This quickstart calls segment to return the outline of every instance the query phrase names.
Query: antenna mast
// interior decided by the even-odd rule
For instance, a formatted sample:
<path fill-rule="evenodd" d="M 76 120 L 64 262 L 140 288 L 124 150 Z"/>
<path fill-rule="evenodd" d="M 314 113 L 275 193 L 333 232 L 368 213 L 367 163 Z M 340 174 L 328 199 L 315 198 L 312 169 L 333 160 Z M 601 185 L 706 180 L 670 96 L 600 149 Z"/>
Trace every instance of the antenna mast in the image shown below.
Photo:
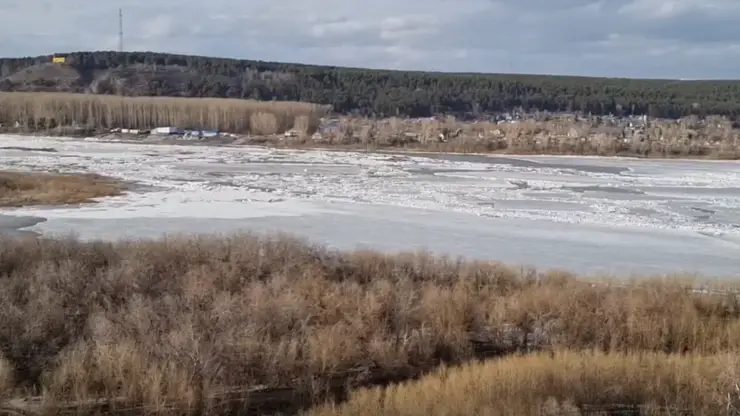
<path fill-rule="evenodd" d="M 119 52 L 123 52 L 123 19 L 122 10 L 123 9 L 119 8 Z"/>

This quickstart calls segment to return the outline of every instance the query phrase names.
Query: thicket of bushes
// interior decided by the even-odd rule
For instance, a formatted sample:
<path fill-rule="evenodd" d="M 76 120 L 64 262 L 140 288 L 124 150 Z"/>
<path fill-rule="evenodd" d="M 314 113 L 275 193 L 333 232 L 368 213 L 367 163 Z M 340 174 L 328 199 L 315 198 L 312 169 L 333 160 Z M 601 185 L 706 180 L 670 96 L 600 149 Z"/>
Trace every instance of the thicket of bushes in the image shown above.
<path fill-rule="evenodd" d="M 584 358 L 572 354 L 510 359 L 458 374 L 450 372 L 447 381 L 429 380 L 408 388 L 408 406 L 429 406 L 419 392 L 434 385 L 440 396 L 470 400 L 472 410 L 508 403 L 539 403 L 550 386 L 563 385 L 549 394 L 559 400 L 592 401 L 614 381 L 617 390 L 598 400 L 648 400 L 681 406 L 700 393 L 716 388 L 718 396 L 706 396 L 696 405 L 717 410 L 730 383 L 732 365 L 723 366 L 717 357 L 740 351 L 740 304 L 734 292 L 719 295 L 691 290 L 699 283 L 674 279 L 649 279 L 626 282 L 594 281 L 556 272 L 538 272 L 497 264 L 431 256 L 425 253 L 385 255 L 374 252 L 334 252 L 286 237 L 200 237 L 117 243 L 85 243 L 72 240 L 0 240 L 0 384 L 4 397 L 17 397 L 36 391 L 46 400 L 67 402 L 96 398 L 117 398 L 155 410 L 170 406 L 217 410 L 216 397 L 226 391 L 243 391 L 251 386 L 288 387 L 320 401 L 328 390 L 406 379 L 436 369 L 442 362 L 453 364 L 519 353 L 565 349 L 574 351 L 599 350 L 598 354 Z M 644 364 L 655 370 L 650 380 L 660 383 L 649 389 L 640 383 L 629 373 Z M 401 399 L 392 395 L 376 403 L 390 414 L 407 414 L 394 403 Z M 373 396 L 361 396 L 350 401 L 367 410 Z M 583 369 L 578 360 L 593 364 Z M 449 381 L 460 377 L 459 387 Z M 512 379 L 497 385 L 508 374 Z M 679 354 L 664 359 L 660 354 Z"/>
<path fill-rule="evenodd" d="M 359 117 L 342 117 L 337 124 L 337 128 L 314 140 L 322 144 L 360 146 L 370 149 L 389 147 L 394 148 L 403 147 L 438 152 L 480 153 L 495 152 L 521 154 L 537 154 L 668 157 L 704 157 L 722 159 L 740 159 L 740 133 L 727 118 L 713 116 L 700 121 L 697 117 L 688 117 L 679 123 L 672 121 L 652 121 L 648 127 L 633 128 L 621 121 L 587 121 L 570 118 L 542 120 L 530 119 L 516 123 L 466 122 L 450 117 L 431 120 L 421 120 L 394 118 L 375 120 Z"/>

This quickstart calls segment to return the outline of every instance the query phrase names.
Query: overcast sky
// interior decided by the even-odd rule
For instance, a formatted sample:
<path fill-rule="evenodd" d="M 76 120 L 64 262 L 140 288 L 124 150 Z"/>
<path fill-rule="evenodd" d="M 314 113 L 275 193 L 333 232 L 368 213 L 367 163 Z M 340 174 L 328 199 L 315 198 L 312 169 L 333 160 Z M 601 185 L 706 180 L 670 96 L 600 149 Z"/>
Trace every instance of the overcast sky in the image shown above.
<path fill-rule="evenodd" d="M 0 56 L 25 56 L 84 50 L 114 50 L 118 48 L 118 6 L 124 9 L 124 49 L 363 67 L 452 71 L 540 73 L 659 78 L 740 78 L 740 0 L 369 0 L 119 0 L 114 2 L 97 0 L 0 0 Z"/>

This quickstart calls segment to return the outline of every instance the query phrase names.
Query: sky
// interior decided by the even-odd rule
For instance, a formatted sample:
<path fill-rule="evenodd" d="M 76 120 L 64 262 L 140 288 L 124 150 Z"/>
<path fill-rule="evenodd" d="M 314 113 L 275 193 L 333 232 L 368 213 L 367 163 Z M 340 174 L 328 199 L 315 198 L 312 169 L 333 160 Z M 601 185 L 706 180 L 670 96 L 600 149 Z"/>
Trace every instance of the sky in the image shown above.
<path fill-rule="evenodd" d="M 123 9 L 125 51 L 152 51 L 263 60 L 377 68 L 464 72 L 525 73 L 649 78 L 740 79 L 740 0 L 375 0 L 371 1 L 323 0 L 121 0 L 114 2 L 95 0 L 0 0 L 0 56 L 28 56 L 85 50 L 118 50 L 118 7 Z"/>

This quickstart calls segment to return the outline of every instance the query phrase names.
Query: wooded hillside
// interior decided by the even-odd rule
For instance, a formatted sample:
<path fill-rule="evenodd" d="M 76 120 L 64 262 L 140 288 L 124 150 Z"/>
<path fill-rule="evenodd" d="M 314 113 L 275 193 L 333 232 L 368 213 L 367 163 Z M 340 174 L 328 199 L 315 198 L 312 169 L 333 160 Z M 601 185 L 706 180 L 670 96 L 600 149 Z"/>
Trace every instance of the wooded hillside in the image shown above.
<path fill-rule="evenodd" d="M 78 52 L 68 54 L 65 65 L 51 64 L 51 56 L 0 59 L 0 91 L 43 91 L 88 92 L 104 94 L 246 98 L 265 100 L 287 100 L 331 104 L 338 113 L 356 113 L 369 116 L 427 116 L 435 114 L 449 114 L 461 117 L 511 110 L 520 107 L 528 110 L 581 111 L 597 114 L 647 114 L 657 117 L 675 118 L 691 114 L 705 115 L 714 114 L 735 118 L 740 115 L 740 81 L 702 81 L 646 80 L 530 75 L 439 73 L 363 69 L 179 55 L 149 52 Z"/>

